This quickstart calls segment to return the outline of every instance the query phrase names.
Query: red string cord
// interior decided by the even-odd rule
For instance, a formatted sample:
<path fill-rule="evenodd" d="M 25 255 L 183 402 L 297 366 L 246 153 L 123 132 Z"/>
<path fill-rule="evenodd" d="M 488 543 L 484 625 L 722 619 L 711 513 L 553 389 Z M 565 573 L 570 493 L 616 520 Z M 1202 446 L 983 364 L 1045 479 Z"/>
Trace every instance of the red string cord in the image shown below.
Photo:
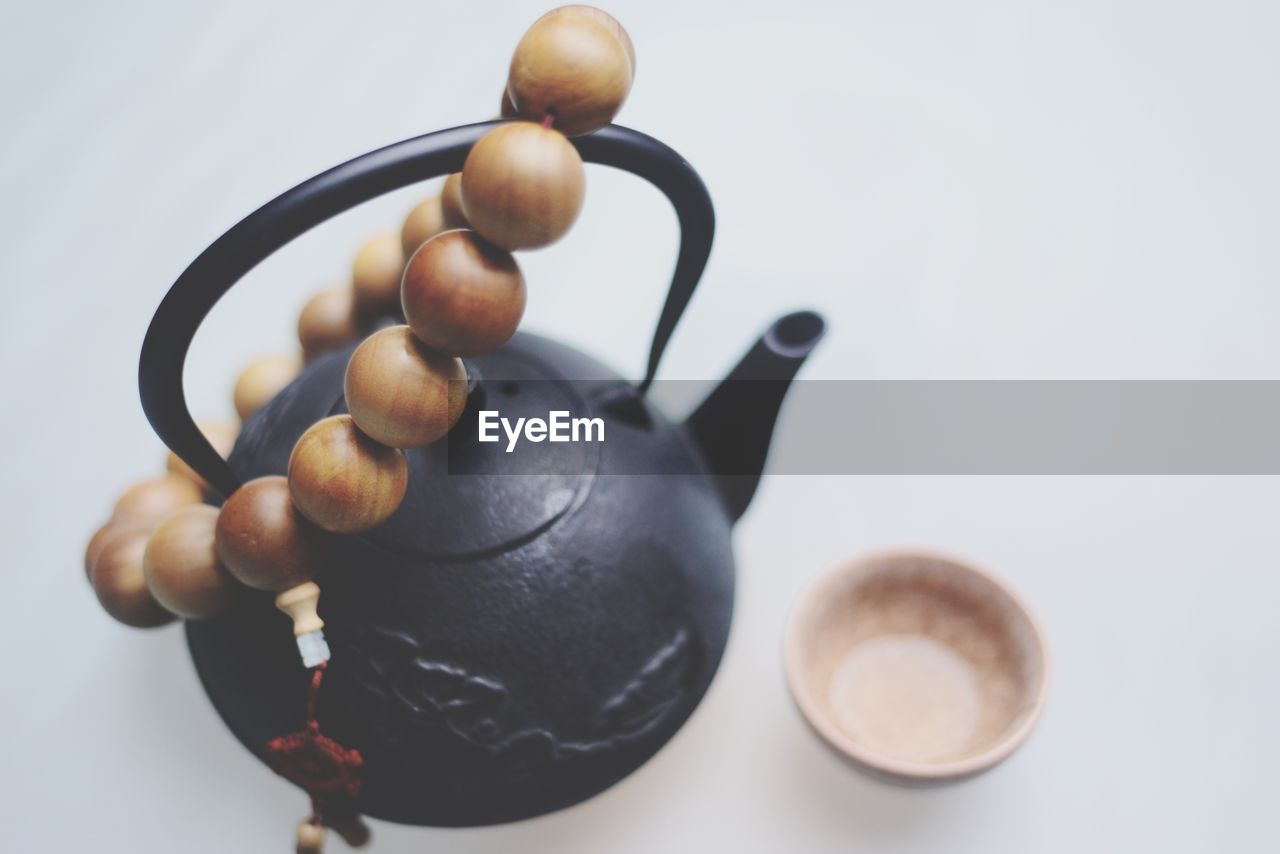
<path fill-rule="evenodd" d="M 319 726 L 316 722 L 316 707 L 320 688 L 328 662 L 322 662 L 313 669 L 307 697 L 306 713 L 308 726 L 314 725 Z"/>
<path fill-rule="evenodd" d="M 310 797 L 312 805 L 312 822 L 321 823 L 325 810 L 333 805 L 333 801 L 349 801 L 359 796 L 363 761 L 359 751 L 347 748 L 322 733 L 317 718 L 318 697 L 327 665 L 322 663 L 312 670 L 306 701 L 306 718 L 303 730 L 273 739 L 266 746 L 269 763 L 274 771 L 304 789 Z"/>

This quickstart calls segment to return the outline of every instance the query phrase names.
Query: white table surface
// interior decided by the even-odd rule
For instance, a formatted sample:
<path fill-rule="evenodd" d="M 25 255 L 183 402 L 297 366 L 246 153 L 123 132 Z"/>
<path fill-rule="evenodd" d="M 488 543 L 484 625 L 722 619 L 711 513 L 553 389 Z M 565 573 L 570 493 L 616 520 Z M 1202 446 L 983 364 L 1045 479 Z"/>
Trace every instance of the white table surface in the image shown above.
<path fill-rule="evenodd" d="M 499 828 L 456 831 L 376 825 L 377 851 L 602 851 L 1013 852 L 1276 850 L 1280 703 L 1279 481 L 1265 477 L 777 477 L 768 479 L 735 535 L 740 577 L 736 622 L 719 678 L 691 722 L 653 761 L 601 797 L 558 814 Z M 1054 2 L 656 3 L 611 3 L 637 43 L 639 78 L 620 120 L 670 142 L 701 170 L 718 204 L 720 227 L 714 259 L 664 364 L 665 377 L 717 378 L 770 319 L 792 306 L 815 306 L 829 317 L 832 332 L 805 371 L 809 378 L 1276 378 L 1280 361 L 1280 52 L 1280 7 L 1267 2 Z M 388 142 L 494 113 L 512 45 L 547 4 L 541 3 L 5 3 L 0 10 L 0 250 L 5 472 L 0 508 L 1 847 L 8 851 L 286 852 L 304 801 L 236 745 L 201 694 L 176 626 L 145 633 L 117 627 L 98 611 L 80 571 L 82 545 L 125 483 L 160 466 L 162 449 L 142 417 L 133 382 L 139 343 L 160 295 L 198 250 L 259 203 L 327 166 Z M 857 776 L 816 743 L 792 709 L 780 676 L 779 639 L 788 606 L 809 578 L 851 554 L 894 543 L 945 549 L 989 565 L 1020 589 L 1044 621 L 1053 652 L 1054 684 L 1042 724 L 1022 751 L 987 777 L 926 793 L 885 787 Z M 581 224 L 559 246 L 521 259 L 531 284 L 526 327 L 556 335 L 637 374 L 674 254 L 674 219 L 662 200 L 635 179 L 593 167 Z M 355 246 L 372 230 L 395 226 L 422 188 L 344 214 L 263 265 L 217 309 L 195 346 L 187 383 L 197 413 L 226 415 L 236 369 L 255 353 L 291 349 L 296 308 L 317 286 L 342 279 Z"/>

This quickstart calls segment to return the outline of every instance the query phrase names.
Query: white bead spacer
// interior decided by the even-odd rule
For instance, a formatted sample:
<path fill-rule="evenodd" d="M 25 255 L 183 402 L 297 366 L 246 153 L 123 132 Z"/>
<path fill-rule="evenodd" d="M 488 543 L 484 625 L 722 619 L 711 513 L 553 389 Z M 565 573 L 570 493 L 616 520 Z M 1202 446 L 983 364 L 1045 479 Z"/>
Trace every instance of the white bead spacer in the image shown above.
<path fill-rule="evenodd" d="M 330 651 L 322 630 L 316 630 L 296 636 L 296 641 L 304 666 L 309 669 L 328 661 L 330 657 Z"/>

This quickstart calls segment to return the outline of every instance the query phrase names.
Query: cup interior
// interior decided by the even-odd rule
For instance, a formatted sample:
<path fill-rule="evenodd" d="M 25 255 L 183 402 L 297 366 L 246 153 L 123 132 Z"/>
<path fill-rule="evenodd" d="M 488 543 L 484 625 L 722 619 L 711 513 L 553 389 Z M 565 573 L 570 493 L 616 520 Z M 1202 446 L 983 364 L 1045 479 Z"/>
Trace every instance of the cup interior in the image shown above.
<path fill-rule="evenodd" d="M 788 629 L 785 656 L 789 683 L 799 708 L 824 741 L 865 769 L 899 780 L 938 781 L 963 778 L 991 767 L 1018 746 L 1037 720 L 1048 682 L 1042 637 L 1031 615 L 1009 589 L 975 568 L 944 557 L 912 553 L 873 555 L 838 568 L 815 582 L 797 604 Z"/>

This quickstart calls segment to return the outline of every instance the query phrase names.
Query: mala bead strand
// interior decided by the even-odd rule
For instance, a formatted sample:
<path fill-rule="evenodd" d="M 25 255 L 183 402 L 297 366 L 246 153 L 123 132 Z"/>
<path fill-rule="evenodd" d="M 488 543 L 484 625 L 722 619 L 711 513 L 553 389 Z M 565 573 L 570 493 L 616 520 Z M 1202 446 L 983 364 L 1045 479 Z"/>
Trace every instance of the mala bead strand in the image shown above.
<path fill-rule="evenodd" d="M 473 145 L 460 172 L 447 176 L 439 195 L 426 198 L 408 212 L 399 231 L 378 235 L 361 246 L 352 263 L 350 287 L 327 288 L 311 296 L 298 315 L 297 332 L 302 356 L 273 356 L 252 361 L 238 376 L 234 392 L 235 411 L 245 421 L 280 393 L 310 360 L 357 340 L 379 319 L 403 310 L 407 325 L 382 329 L 359 344 L 347 365 L 343 388 L 349 412 L 314 423 L 295 443 L 286 477 L 275 475 L 247 481 L 217 509 L 199 503 L 209 485 L 181 459 L 170 453 L 166 476 L 139 483 L 121 495 L 111 520 L 93 535 L 85 550 L 85 571 L 107 613 L 130 626 L 157 626 L 181 616 L 195 620 L 232 608 L 241 585 L 276 594 L 275 606 L 290 618 L 303 665 L 311 670 L 305 729 L 267 743 L 273 768 L 308 791 L 314 813 L 296 828 L 297 854 L 320 854 L 330 828 L 354 848 L 369 842 L 369 829 L 350 808 L 360 794 L 362 757 L 321 733 L 316 700 L 330 655 L 318 609 L 321 590 L 313 579 L 325 566 L 331 542 L 327 533 L 355 534 L 382 524 L 399 509 L 407 489 L 408 465 L 404 451 L 444 438 L 462 415 L 467 397 L 467 372 L 459 357 L 491 353 L 514 336 L 527 304 L 526 282 L 511 252 L 548 246 L 568 232 L 581 212 L 585 191 L 584 163 L 567 136 L 593 132 L 613 120 L 632 87 L 637 62 L 631 39 L 614 18 L 594 7 L 574 5 L 553 10 L 537 20 L 515 47 L 499 111 L 504 118 L 523 119 L 493 129 Z M 229 456 L 240 426 L 217 422 L 199 427 L 222 457 Z"/>
<path fill-rule="evenodd" d="M 273 355 L 259 358 L 249 363 L 238 377 L 234 387 L 233 400 L 236 411 L 242 421 L 246 421 L 259 409 L 271 400 L 301 372 L 302 361 L 296 356 Z"/>
<path fill-rule="evenodd" d="M 555 127 L 567 135 L 586 134 L 610 123 L 629 94 L 635 71 L 635 53 L 629 37 L 619 23 L 606 13 L 593 7 L 576 5 L 558 8 L 541 17 L 526 33 L 516 47 L 509 70 L 508 94 L 516 115 L 536 121 L 549 114 L 554 116 Z"/>
<path fill-rule="evenodd" d="M 134 529 L 120 534 L 107 542 L 94 562 L 90 577 L 93 590 L 104 610 L 117 621 L 136 628 L 149 628 L 161 626 L 174 620 L 175 616 L 160 605 L 152 595 L 147 585 L 143 567 L 144 555 L 150 532 L 144 529 Z"/>
<path fill-rule="evenodd" d="M 395 312 L 398 307 L 399 286 L 405 259 L 400 235 L 389 232 L 372 238 L 360 248 L 355 257 L 352 270 L 352 281 L 356 310 L 362 318 L 374 318 Z"/>
<path fill-rule="evenodd" d="M 299 314 L 297 326 L 297 334 L 304 358 L 308 362 L 327 352 L 341 347 L 359 338 L 363 330 L 363 325 L 357 316 L 353 289 L 349 287 L 333 287 L 319 291 L 308 300 Z"/>
<path fill-rule="evenodd" d="M 172 515 L 157 528 L 146 544 L 143 560 L 143 570 L 147 586 L 158 603 L 171 612 L 185 618 L 196 619 L 213 616 L 229 608 L 234 600 L 238 585 L 221 564 L 215 550 L 215 528 L 220 514 L 218 509 L 208 505 L 198 505 L 183 509 Z"/>
<path fill-rule="evenodd" d="M 457 356 L 477 356 L 496 350 L 514 335 L 525 310 L 527 296 L 524 277 L 511 254 L 487 241 L 473 230 L 454 230 L 437 235 L 421 247 L 408 262 L 402 284 L 402 305 L 406 320 L 416 336 L 429 347 Z"/>
<path fill-rule="evenodd" d="M 350 415 L 335 415 L 313 424 L 295 444 L 288 466 L 288 487 L 298 511 L 318 527 L 336 533 L 358 533 L 379 525 L 392 515 L 399 506 L 407 489 L 408 471 L 406 459 L 401 450 L 380 444 L 361 432 Z"/>
<path fill-rule="evenodd" d="M 556 241 L 568 231 L 580 213 L 585 191 L 585 176 L 581 156 L 561 132 L 529 122 L 514 122 L 491 130 L 473 146 L 464 164 L 461 181 L 463 211 L 471 227 L 491 242 L 509 251 L 544 247 Z"/>
<path fill-rule="evenodd" d="M 350 416 L 358 429 L 375 441 L 392 448 L 421 447 L 446 435 L 460 417 L 466 400 L 467 376 L 461 360 L 429 349 L 405 325 L 383 329 L 366 339 L 351 356 L 345 376 L 344 391 Z"/>

